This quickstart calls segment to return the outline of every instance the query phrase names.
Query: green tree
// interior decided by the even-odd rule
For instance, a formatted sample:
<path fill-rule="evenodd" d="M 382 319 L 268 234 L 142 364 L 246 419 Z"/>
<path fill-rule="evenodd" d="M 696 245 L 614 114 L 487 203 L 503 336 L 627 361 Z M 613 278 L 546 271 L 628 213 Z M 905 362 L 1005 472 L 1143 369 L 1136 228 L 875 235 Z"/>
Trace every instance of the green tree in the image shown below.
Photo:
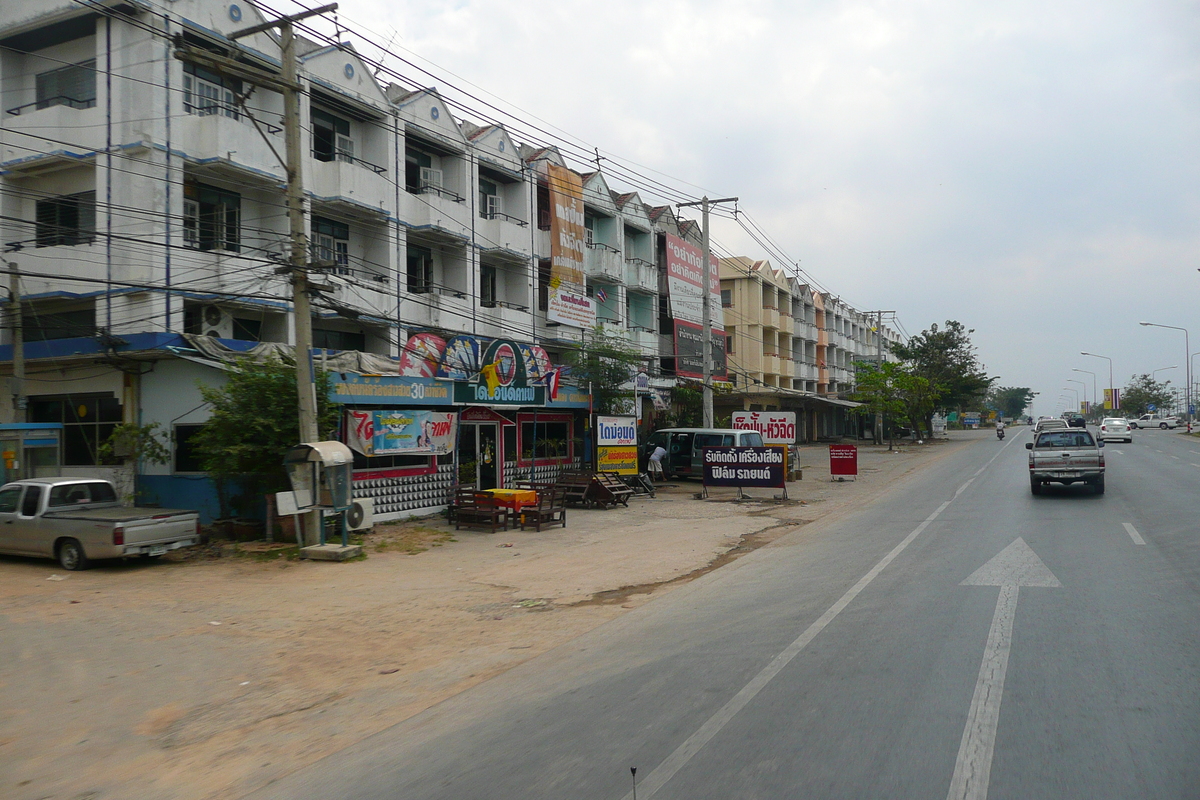
<path fill-rule="evenodd" d="M 912 375 L 926 379 L 932 400 L 929 410 L 923 417 L 926 431 L 932 432 L 932 414 L 938 410 L 957 410 L 969 405 L 982 404 L 985 394 L 996 379 L 987 376 L 977 357 L 975 348 L 969 337 L 975 331 L 949 319 L 941 329 L 936 323 L 927 330 L 910 338 L 907 343 L 893 345 L 892 352 L 909 365 Z"/>
<path fill-rule="evenodd" d="M 578 348 L 565 354 L 565 360 L 571 368 L 571 379 L 583 390 L 591 389 L 594 410 L 601 415 L 625 412 L 631 404 L 634 396 L 633 390 L 620 388 L 632 380 L 638 368 L 646 362 L 642 353 L 623 339 L 607 335 L 599 327 L 586 332 Z"/>
<path fill-rule="evenodd" d="M 200 385 L 201 396 L 211 407 L 211 418 L 191 439 L 203 468 L 216 483 L 222 516 L 228 517 L 239 504 L 257 504 L 266 493 L 288 490 L 290 486 L 283 464 L 283 457 L 290 448 L 300 442 L 295 366 L 287 360 L 273 356 L 263 361 L 240 359 L 228 368 L 226 384 L 220 387 Z M 328 373 L 318 371 L 315 376 L 318 430 L 321 439 L 331 438 L 337 424 L 338 408 L 328 400 L 330 384 Z"/>
<path fill-rule="evenodd" d="M 1131 416 L 1139 416 L 1149 412 L 1149 406 L 1154 405 L 1157 409 L 1161 410 L 1170 406 L 1173 400 L 1172 394 L 1168 387 L 1170 381 L 1156 382 L 1150 374 L 1132 375 L 1129 383 L 1121 390 L 1120 401 L 1122 411 Z"/>
<path fill-rule="evenodd" d="M 135 423 L 121 423 L 114 428 L 113 432 L 97 450 L 102 463 L 121 462 L 121 467 L 117 468 L 114 477 L 118 493 L 125 505 L 133 506 L 140 492 L 137 479 L 138 464 L 143 463 L 166 464 L 170 459 L 169 441 L 166 434 L 158 431 L 159 424 L 155 422 L 141 427 Z"/>
<path fill-rule="evenodd" d="M 884 362 L 880 367 L 870 362 L 857 362 L 857 385 L 850 399 L 863 403 L 858 413 L 872 416 L 881 415 L 885 420 L 889 417 L 896 419 L 904 415 L 907 410 L 901 386 L 901 378 L 906 374 L 904 366 L 896 362 Z M 890 434 L 894 427 L 889 425 L 889 451 L 893 446 L 893 438 Z"/>
<path fill-rule="evenodd" d="M 1020 417 L 1037 393 L 1026 387 L 997 387 L 989 390 L 986 403 L 1005 417 L 1011 419 Z"/>

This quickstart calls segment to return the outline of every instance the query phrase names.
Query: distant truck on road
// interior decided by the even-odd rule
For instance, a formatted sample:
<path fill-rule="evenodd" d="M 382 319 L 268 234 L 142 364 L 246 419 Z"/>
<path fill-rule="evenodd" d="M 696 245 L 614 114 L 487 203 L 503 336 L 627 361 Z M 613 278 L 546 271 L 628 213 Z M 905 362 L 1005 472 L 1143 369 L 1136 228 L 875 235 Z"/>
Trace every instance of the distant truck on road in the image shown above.
<path fill-rule="evenodd" d="M 63 477 L 21 480 L 0 486 L 0 553 L 55 558 L 65 570 L 87 569 L 93 560 L 136 556 L 151 558 L 200 542 L 199 517 L 196 511 L 121 506 L 112 483 L 99 479 Z"/>

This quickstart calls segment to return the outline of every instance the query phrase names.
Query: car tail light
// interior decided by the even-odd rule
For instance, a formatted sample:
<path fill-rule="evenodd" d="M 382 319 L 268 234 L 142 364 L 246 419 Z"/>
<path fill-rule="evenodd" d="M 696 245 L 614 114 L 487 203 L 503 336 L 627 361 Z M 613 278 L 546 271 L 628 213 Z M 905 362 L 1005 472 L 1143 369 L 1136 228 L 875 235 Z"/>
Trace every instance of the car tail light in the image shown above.
<path fill-rule="evenodd" d="M 113 530 L 113 545 L 124 545 L 124 536 L 125 532 L 123 526 L 118 525 Z"/>
<path fill-rule="evenodd" d="M 1102 425 L 1100 429 L 1102 432 L 1106 431 L 1106 426 Z"/>
<path fill-rule="evenodd" d="M 202 532 L 201 527 L 201 523 L 199 518 L 197 518 L 195 526 L 195 533 L 198 540 L 201 536 Z"/>

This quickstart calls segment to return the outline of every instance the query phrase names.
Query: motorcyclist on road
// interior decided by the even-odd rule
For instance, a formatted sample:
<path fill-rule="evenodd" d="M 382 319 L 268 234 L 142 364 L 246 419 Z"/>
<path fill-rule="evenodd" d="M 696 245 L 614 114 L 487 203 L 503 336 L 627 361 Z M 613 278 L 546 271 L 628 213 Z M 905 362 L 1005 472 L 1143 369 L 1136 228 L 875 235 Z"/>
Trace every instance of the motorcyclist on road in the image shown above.
<path fill-rule="evenodd" d="M 997 418 L 996 425 L 996 431 L 998 439 L 1003 439 L 1004 437 L 1005 424 L 1002 418 Z"/>

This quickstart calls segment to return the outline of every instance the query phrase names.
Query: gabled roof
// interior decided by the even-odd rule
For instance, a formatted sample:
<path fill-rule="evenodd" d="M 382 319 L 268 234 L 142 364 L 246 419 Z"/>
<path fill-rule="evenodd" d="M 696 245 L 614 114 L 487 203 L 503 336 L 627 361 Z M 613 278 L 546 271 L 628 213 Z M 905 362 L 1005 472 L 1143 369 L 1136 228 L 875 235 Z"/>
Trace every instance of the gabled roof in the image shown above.
<path fill-rule="evenodd" d="M 613 200 L 612 194 L 602 173 L 598 171 L 593 171 L 582 175 L 584 203 L 614 216 L 619 212 Z"/>
<path fill-rule="evenodd" d="M 449 107 L 435 88 L 429 87 L 415 91 L 394 102 L 407 131 L 413 132 L 423 137 L 436 141 L 440 140 L 444 143 L 452 143 L 465 149 L 468 139 L 450 112 Z"/>

